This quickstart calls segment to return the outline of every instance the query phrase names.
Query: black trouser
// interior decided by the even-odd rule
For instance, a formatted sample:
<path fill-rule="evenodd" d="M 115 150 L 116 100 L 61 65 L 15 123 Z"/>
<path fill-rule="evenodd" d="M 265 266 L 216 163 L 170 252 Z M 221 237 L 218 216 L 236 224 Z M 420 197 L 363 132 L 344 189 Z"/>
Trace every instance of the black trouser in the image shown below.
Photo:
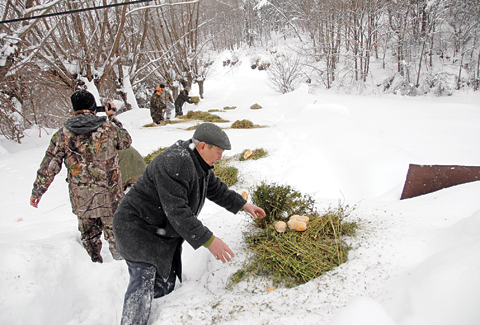
<path fill-rule="evenodd" d="M 150 314 L 152 298 L 159 298 L 173 291 L 176 279 L 176 275 L 173 268 L 168 279 L 163 279 L 157 274 L 155 266 L 147 263 L 126 261 L 130 276 L 130 280 L 125 295 L 121 325 L 147 325 Z"/>
<path fill-rule="evenodd" d="M 174 106 L 175 104 L 175 116 L 182 116 L 183 114 L 183 108 L 185 101 L 183 100 L 177 100 L 179 101 L 175 101 Z"/>

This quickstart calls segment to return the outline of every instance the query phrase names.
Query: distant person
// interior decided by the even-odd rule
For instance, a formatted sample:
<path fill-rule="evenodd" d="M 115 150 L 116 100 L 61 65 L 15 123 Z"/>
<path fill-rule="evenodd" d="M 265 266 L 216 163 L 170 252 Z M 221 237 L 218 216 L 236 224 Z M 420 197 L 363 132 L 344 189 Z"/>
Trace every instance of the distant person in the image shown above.
<path fill-rule="evenodd" d="M 163 121 L 164 121 L 164 112 L 166 105 L 164 101 L 163 91 L 161 87 L 157 87 L 154 92 L 150 99 L 150 112 L 152 119 L 154 123 L 159 124 Z"/>
<path fill-rule="evenodd" d="M 175 101 L 175 117 L 184 115 L 183 114 L 183 106 L 185 102 L 192 104 L 194 103 L 189 96 L 190 87 L 188 86 L 184 86 L 186 87 L 182 90 L 181 90 Z"/>
<path fill-rule="evenodd" d="M 162 89 L 162 93 L 161 95 L 162 99 L 165 104 L 165 116 L 166 120 L 170 120 L 172 116 L 172 113 L 174 109 L 174 105 L 173 98 L 169 90 L 165 89 L 165 85 L 161 83 L 160 88 Z"/>
<path fill-rule="evenodd" d="M 210 200 L 229 211 L 235 214 L 242 209 L 256 218 L 265 216 L 264 210 L 254 205 L 248 204 L 242 196 L 229 188 L 214 174 L 212 169 L 215 162 L 221 160 L 224 150 L 231 150 L 229 138 L 221 128 L 211 123 L 203 123 L 195 131 L 192 139 L 185 141 L 179 140 L 154 158 L 147 167 L 145 171 L 126 195 L 115 213 L 113 225 L 118 251 L 126 260 L 130 276 L 130 280 L 125 295 L 121 325 L 133 324 L 138 325 L 148 323 L 152 299 L 161 297 L 169 293 L 174 289 L 176 278 L 182 279 L 181 255 L 182 245 L 185 240 L 195 249 L 203 246 L 209 249 L 213 256 L 225 263 L 235 256 L 230 248 L 219 238 L 214 235 L 198 218 L 206 199 Z"/>
<path fill-rule="evenodd" d="M 62 167 L 62 163 L 66 165 L 72 211 L 78 218 L 78 228 L 81 233 L 81 240 L 92 261 L 102 263 L 101 249 L 102 245 L 101 236 L 103 232 L 113 258 L 122 259 L 117 252 L 112 227 L 113 214 L 124 195 L 118 155 L 117 151 L 131 146 L 132 139 L 115 115 L 114 105 L 111 101 L 104 109 L 108 117 L 96 116 L 96 105 L 94 96 L 86 90 L 79 90 L 70 97 L 74 111 L 74 116 L 66 121 L 63 126 L 53 135 L 49 146 L 38 170 L 36 179 L 34 183 L 30 203 L 36 209 L 42 197 Z"/>

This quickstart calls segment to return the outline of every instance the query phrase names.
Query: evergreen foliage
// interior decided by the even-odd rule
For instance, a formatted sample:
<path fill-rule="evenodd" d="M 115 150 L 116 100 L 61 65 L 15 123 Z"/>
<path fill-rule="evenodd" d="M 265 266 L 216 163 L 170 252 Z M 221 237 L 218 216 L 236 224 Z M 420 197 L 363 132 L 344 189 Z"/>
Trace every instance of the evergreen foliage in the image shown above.
<path fill-rule="evenodd" d="M 345 262 L 350 248 L 344 241 L 344 237 L 354 235 L 358 225 L 353 222 L 348 222 L 344 220 L 351 212 L 348 206 L 339 205 L 336 209 L 330 209 L 321 216 L 315 210 L 314 202 L 310 196 L 302 194 L 289 186 L 263 183 L 257 187 L 252 196 L 254 203 L 265 210 L 267 214 L 260 222 L 256 218 L 244 236 L 248 248 L 246 260 L 242 268 L 235 273 L 229 280 L 229 287 L 251 276 L 264 276 L 272 280 L 275 284 L 290 287 L 305 283 L 318 277 Z M 277 232 L 274 227 L 274 223 L 279 220 L 285 220 L 293 214 L 301 214 L 309 216 L 310 220 L 306 230 L 302 232 L 288 229 L 282 233 Z"/>

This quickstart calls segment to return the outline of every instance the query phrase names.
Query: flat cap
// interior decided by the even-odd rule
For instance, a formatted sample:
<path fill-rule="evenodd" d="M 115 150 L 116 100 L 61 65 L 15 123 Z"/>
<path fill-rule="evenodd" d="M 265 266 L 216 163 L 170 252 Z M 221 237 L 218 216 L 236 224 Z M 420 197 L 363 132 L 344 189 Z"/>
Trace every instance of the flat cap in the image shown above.
<path fill-rule="evenodd" d="M 199 141 L 204 142 L 208 144 L 216 146 L 224 150 L 231 150 L 231 145 L 229 139 L 227 135 L 221 128 L 216 125 L 212 123 L 202 123 L 196 130 L 194 133 L 193 138 Z"/>

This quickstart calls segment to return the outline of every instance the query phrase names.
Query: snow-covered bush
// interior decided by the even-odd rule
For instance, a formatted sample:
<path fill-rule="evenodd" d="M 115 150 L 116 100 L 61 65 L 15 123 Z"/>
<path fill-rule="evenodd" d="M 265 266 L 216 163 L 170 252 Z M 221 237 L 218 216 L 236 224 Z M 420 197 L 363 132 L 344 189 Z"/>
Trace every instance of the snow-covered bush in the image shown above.
<path fill-rule="evenodd" d="M 380 87 L 385 93 L 390 93 L 398 95 L 407 96 L 416 96 L 419 94 L 419 90 L 411 83 L 405 80 L 405 78 L 399 74 L 394 75 L 396 76 L 388 77 L 380 84 L 376 86 Z"/>
<path fill-rule="evenodd" d="M 1 94 L 0 103 L 0 132 L 6 139 L 13 140 L 19 143 L 24 136 L 24 130 L 23 119 L 19 112 L 21 112 L 21 106 L 16 98 L 11 98 L 5 94 Z"/>
<path fill-rule="evenodd" d="M 451 96 L 456 88 L 457 78 L 456 76 L 450 73 L 446 72 L 441 72 L 436 74 L 428 76 L 426 82 L 426 84 L 433 93 L 437 96 Z"/>
<path fill-rule="evenodd" d="M 269 81 L 273 89 L 282 93 L 286 93 L 295 90 L 301 81 L 301 77 L 303 73 L 302 67 L 301 60 L 297 55 L 292 54 L 290 55 L 281 54 L 275 56 L 271 59 L 271 63 L 267 71 L 268 75 Z"/>

